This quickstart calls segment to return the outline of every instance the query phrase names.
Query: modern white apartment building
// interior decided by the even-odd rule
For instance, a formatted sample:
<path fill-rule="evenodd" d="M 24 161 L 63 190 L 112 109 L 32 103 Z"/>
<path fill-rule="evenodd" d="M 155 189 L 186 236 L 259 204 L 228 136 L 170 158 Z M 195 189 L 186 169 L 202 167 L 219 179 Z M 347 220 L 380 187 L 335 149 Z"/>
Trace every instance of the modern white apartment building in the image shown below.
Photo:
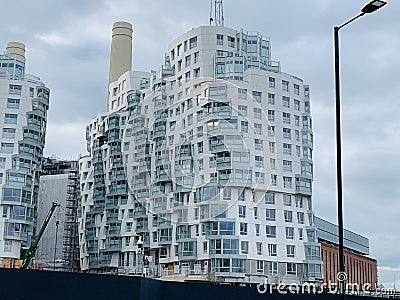
<path fill-rule="evenodd" d="M 88 155 L 80 159 L 80 175 L 82 206 L 80 227 L 81 268 L 90 272 L 109 272 L 129 274 L 147 273 L 155 276 L 190 275 L 207 277 L 210 281 L 237 283 L 280 282 L 286 283 L 311 281 L 320 281 L 322 277 L 320 250 L 313 221 L 312 200 L 312 163 L 313 136 L 311 122 L 309 88 L 300 78 L 282 72 L 279 63 L 271 61 L 271 47 L 269 39 L 256 32 L 238 31 L 220 26 L 204 26 L 190 30 L 173 41 L 169 46 L 164 65 L 156 72 L 131 72 L 130 59 L 116 55 L 115 49 L 124 49 L 124 55 L 131 56 L 131 24 L 118 22 L 114 24 L 107 110 L 99 114 L 87 127 Z M 116 57 L 125 61 L 116 73 L 113 61 Z M 124 47 L 115 47 L 124 38 Z"/>
<path fill-rule="evenodd" d="M 40 164 L 40 158 L 42 157 L 45 140 L 47 113 L 49 106 L 49 90 L 39 78 L 25 73 L 25 46 L 17 42 L 8 42 L 5 53 L 0 54 L 0 118 L 1 138 L 0 161 L 0 261 L 5 266 L 14 266 L 15 262 L 20 258 L 22 249 L 29 247 L 34 231 L 34 219 L 36 215 L 36 211 Z"/>

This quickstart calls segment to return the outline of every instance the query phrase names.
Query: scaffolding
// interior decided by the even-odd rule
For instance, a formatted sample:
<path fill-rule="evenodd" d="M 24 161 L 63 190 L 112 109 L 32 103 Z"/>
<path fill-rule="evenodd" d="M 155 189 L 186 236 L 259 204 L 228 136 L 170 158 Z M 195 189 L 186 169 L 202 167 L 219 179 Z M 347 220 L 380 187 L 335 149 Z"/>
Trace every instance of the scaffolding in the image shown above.
<path fill-rule="evenodd" d="M 68 169 L 68 180 L 66 197 L 66 201 L 65 220 L 63 232 L 63 252 L 64 268 L 69 271 L 80 271 L 79 262 L 78 232 L 77 221 L 77 213 L 79 201 L 79 192 L 78 169 Z"/>

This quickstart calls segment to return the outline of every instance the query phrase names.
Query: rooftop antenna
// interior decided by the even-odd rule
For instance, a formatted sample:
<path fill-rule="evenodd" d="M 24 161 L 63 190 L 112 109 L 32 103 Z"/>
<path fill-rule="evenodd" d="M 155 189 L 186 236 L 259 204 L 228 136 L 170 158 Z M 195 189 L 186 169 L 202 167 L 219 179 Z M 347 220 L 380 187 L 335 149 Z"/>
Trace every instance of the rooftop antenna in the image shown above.
<path fill-rule="evenodd" d="M 210 20 L 209 18 L 210 25 L 211 27 L 212 22 L 215 21 L 215 26 L 224 26 L 223 6 L 222 0 L 211 0 L 210 15 Z M 215 6 L 214 11 L 214 18 L 212 17 L 213 13 L 213 1 Z"/>
<path fill-rule="evenodd" d="M 222 0 L 215 0 L 215 25 L 218 26 L 224 26 L 223 6 Z"/>
<path fill-rule="evenodd" d="M 209 19 L 210 27 L 213 21 L 212 15 L 213 5 L 213 0 L 210 0 L 210 18 Z"/>

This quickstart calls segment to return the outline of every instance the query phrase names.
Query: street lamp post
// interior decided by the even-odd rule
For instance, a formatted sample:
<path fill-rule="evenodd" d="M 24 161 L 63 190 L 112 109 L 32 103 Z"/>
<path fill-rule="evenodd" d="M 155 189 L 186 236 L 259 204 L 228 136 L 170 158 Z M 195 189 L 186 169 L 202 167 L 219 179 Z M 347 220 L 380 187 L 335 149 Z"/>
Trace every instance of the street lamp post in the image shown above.
<path fill-rule="evenodd" d="M 375 11 L 387 4 L 385 1 L 377 0 L 373 0 L 364 7 L 361 11 L 361 13 L 343 24 L 339 26 L 334 27 L 334 34 L 335 78 L 336 111 L 336 155 L 337 159 L 336 163 L 337 171 L 337 195 L 338 217 L 339 245 L 339 270 L 341 274 L 341 277 L 338 276 L 341 299 L 344 299 L 347 276 L 345 272 L 344 255 L 344 238 L 343 215 L 343 201 L 342 178 L 341 135 L 341 120 L 340 97 L 340 79 L 339 40 L 339 30 L 360 17 L 364 15 Z"/>

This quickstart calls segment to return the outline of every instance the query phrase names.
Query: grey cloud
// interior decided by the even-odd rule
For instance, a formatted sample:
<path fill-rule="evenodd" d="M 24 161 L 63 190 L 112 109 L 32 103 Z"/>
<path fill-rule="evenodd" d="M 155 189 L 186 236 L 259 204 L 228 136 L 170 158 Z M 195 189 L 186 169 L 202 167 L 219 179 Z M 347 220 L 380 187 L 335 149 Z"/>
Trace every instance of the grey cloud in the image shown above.
<path fill-rule="evenodd" d="M 112 21 L 125 20 L 133 23 L 134 29 L 133 64 L 135 69 L 144 70 L 156 69 L 162 62 L 169 42 L 184 32 L 200 25 L 207 25 L 209 16 L 209 1 L 167 1 L 155 0 L 150 3 L 138 0 L 104 1 L 19 1 L 2 2 L 2 9 L 19 12 L 18 22 L 13 14 L 2 15 L 0 22 L 0 47 L 5 47 L 6 41 L 19 40 L 27 44 L 28 72 L 40 76 L 52 90 L 46 153 L 70 157 L 85 152 L 84 126 L 96 113 L 105 108 L 107 92 L 107 73 Z M 396 185 L 400 178 L 397 155 L 400 145 L 398 134 L 400 125 L 397 104 L 400 87 L 398 83 L 400 64 L 398 53 L 400 49 L 398 16 L 400 9 L 400 1 L 390 0 L 386 8 L 370 16 L 365 16 L 341 32 L 341 44 L 344 174 L 345 198 L 345 224 L 351 229 L 366 235 L 371 238 L 371 253 L 382 264 L 398 267 L 400 263 L 393 246 L 400 238 L 400 233 L 392 228 L 398 224 L 399 199 L 400 192 Z M 317 214 L 336 222 L 336 210 L 333 61 L 333 26 L 341 24 L 356 14 L 367 1 L 317 0 L 296 1 L 288 0 L 275 1 L 253 0 L 244 2 L 226 0 L 224 4 L 225 26 L 259 32 L 270 37 L 272 45 L 272 58 L 281 62 L 284 72 L 291 73 L 304 79 L 311 87 L 313 119 L 315 139 L 314 152 L 314 206 Z M 66 38 L 69 43 L 51 43 L 40 38 L 51 36 Z"/>

